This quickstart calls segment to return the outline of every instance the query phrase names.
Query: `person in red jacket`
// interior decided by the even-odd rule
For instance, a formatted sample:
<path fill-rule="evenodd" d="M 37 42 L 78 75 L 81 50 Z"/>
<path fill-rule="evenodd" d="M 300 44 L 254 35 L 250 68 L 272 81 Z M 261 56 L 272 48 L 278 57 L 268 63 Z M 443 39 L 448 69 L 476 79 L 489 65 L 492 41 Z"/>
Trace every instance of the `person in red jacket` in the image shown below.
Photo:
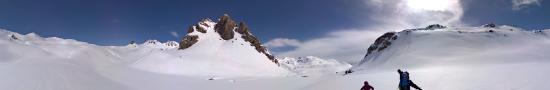
<path fill-rule="evenodd" d="M 369 85 L 367 81 L 366 82 L 365 80 L 364 85 L 360 90 L 374 90 L 374 88 L 373 87 Z"/>

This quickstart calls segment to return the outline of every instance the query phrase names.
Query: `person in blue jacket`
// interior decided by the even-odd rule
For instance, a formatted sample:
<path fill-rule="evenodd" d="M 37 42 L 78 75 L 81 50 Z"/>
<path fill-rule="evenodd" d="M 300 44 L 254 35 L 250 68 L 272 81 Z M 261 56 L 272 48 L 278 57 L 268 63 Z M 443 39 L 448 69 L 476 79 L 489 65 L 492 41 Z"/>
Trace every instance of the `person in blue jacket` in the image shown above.
<path fill-rule="evenodd" d="M 399 89 L 400 90 L 410 90 L 410 87 L 417 88 L 415 89 L 421 90 L 422 90 L 422 89 L 412 82 L 409 78 L 409 73 L 405 71 L 406 72 L 404 72 L 399 69 L 398 68 L 398 72 L 400 76 Z"/>

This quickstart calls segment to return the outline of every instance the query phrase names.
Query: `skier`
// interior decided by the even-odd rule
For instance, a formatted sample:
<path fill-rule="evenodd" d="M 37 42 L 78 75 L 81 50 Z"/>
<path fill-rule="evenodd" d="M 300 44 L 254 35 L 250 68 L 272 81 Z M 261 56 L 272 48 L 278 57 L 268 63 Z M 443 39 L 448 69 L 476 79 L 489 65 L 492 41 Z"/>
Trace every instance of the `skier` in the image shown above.
<path fill-rule="evenodd" d="M 374 90 L 374 88 L 373 87 L 369 85 L 367 81 L 366 82 L 365 80 L 364 85 L 360 90 Z"/>
<path fill-rule="evenodd" d="M 399 89 L 400 90 L 410 90 L 410 87 L 417 88 L 415 89 L 421 90 L 422 90 L 422 89 L 412 82 L 409 78 L 409 73 L 405 71 L 406 72 L 404 72 L 399 69 L 398 68 L 398 72 L 400 76 Z"/>

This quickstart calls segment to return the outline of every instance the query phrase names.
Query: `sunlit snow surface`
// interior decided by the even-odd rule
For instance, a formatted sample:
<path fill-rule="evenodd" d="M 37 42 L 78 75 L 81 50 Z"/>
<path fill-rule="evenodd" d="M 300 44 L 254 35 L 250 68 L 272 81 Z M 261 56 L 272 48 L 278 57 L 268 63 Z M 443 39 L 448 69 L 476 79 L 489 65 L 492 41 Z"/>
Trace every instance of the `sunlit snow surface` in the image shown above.
<path fill-rule="evenodd" d="M 550 73 L 550 30 L 536 31 L 527 31 L 510 27 L 504 26 L 497 28 L 452 28 L 429 31 L 413 31 L 406 34 L 401 32 L 398 39 L 387 49 L 376 53 L 376 58 L 368 57 L 359 65 L 353 67 L 354 73 L 345 76 L 340 73 L 306 74 L 306 76 L 292 74 L 283 68 L 273 64 L 252 48 L 245 48 L 240 46 L 243 40 L 219 41 L 219 39 L 201 40 L 196 44 L 201 47 L 192 47 L 182 51 L 172 47 L 157 43 L 149 43 L 124 46 L 99 46 L 69 39 L 53 38 L 42 38 L 35 34 L 22 35 L 4 30 L 0 30 L 0 90 L 221 90 L 358 90 L 366 79 L 378 90 L 397 90 L 398 78 L 396 70 L 400 68 L 411 72 L 411 80 L 426 90 L 542 90 L 549 89 L 550 78 L 547 78 Z M 243 59 L 244 55 L 262 59 Z M 201 34 L 205 36 L 211 35 L 218 37 L 216 33 Z M 207 57 L 200 56 L 208 53 L 216 55 Z M 240 53 L 229 53 L 224 51 L 236 51 Z M 10 35 L 14 35 L 19 39 L 12 39 Z M 327 66 L 338 65 L 333 62 Z"/>

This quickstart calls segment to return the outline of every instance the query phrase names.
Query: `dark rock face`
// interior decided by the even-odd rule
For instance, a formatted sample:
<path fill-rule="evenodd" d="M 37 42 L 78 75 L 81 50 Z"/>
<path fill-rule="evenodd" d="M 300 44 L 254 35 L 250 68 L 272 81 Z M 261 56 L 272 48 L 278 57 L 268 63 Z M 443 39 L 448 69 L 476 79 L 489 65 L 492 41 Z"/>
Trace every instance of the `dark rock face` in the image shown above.
<path fill-rule="evenodd" d="M 377 51 L 378 52 L 383 50 L 391 45 L 393 43 L 390 41 L 396 40 L 398 36 L 397 37 L 397 32 L 388 32 L 384 34 L 375 40 L 375 41 L 368 49 L 368 51 L 366 55 L 365 56 L 365 57 L 374 52 L 375 51 Z"/>
<path fill-rule="evenodd" d="M 180 41 L 179 48 L 177 49 L 181 50 L 186 49 L 190 47 L 197 42 L 198 42 L 198 36 L 194 35 L 188 35 L 186 36 Z"/>
<path fill-rule="evenodd" d="M 427 30 L 441 29 L 443 29 L 447 27 L 439 24 L 432 24 L 434 25 L 430 25 L 425 28 Z"/>
<path fill-rule="evenodd" d="M 219 22 L 217 23 L 215 27 L 214 27 L 217 33 L 219 33 L 222 38 L 222 39 L 227 40 L 232 39 L 234 37 L 234 33 L 233 29 L 236 27 L 236 23 L 228 16 L 230 15 L 224 14 L 225 15 L 221 17 Z"/>
<path fill-rule="evenodd" d="M 240 22 L 239 25 L 240 26 L 236 29 L 236 33 L 237 32 L 241 34 L 248 34 L 249 33 L 249 29 L 245 23 L 244 22 Z"/>
<path fill-rule="evenodd" d="M 12 37 L 9 39 L 14 40 L 18 40 L 19 38 L 12 34 L 10 37 Z"/>
<path fill-rule="evenodd" d="M 178 43 L 174 41 L 169 41 L 164 44 L 167 46 L 174 47 L 178 47 Z"/>
<path fill-rule="evenodd" d="M 203 28 L 197 25 L 196 28 L 196 30 L 202 33 L 206 33 L 206 30 Z"/>
<path fill-rule="evenodd" d="M 194 26 L 190 26 L 188 29 L 187 33 L 191 33 L 195 31 L 196 30 L 192 27 Z"/>
<path fill-rule="evenodd" d="M 190 26 L 188 29 L 187 33 L 191 33 L 195 31 L 201 32 L 202 33 L 206 33 L 206 30 L 198 25 L 194 25 L 196 26 Z"/>
<path fill-rule="evenodd" d="M 261 45 L 260 41 L 254 36 L 252 35 L 251 34 L 247 26 L 244 22 L 240 22 L 242 23 L 239 23 L 239 27 L 236 30 L 236 32 L 240 33 L 242 35 L 241 38 L 242 38 L 246 41 L 251 43 L 251 46 L 254 46 L 257 51 L 264 54 L 265 55 L 273 62 L 277 64 L 278 64 L 278 60 L 276 60 L 274 56 L 270 54 L 268 54 L 267 49 Z"/>
<path fill-rule="evenodd" d="M 182 50 L 186 49 L 190 47 L 197 42 L 198 42 L 198 36 L 194 35 L 186 35 L 186 36 L 182 38 L 182 39 L 179 43 L 178 49 L 181 50 Z M 190 26 L 188 30 L 188 34 L 194 32 L 195 30 L 194 26 Z"/>
<path fill-rule="evenodd" d="M 481 27 L 491 28 L 495 28 L 497 26 L 493 23 L 488 23 L 490 24 L 486 24 Z"/>
<path fill-rule="evenodd" d="M 150 44 L 158 44 L 161 43 L 157 40 L 146 40 L 145 43 Z"/>
<path fill-rule="evenodd" d="M 199 23 L 200 25 L 195 25 L 196 30 L 202 33 L 206 33 L 207 32 L 206 29 L 204 29 L 203 27 L 199 26 L 202 25 L 206 27 L 212 27 L 209 25 L 205 23 L 207 22 L 211 22 L 211 20 L 209 19 L 202 19 Z"/>

